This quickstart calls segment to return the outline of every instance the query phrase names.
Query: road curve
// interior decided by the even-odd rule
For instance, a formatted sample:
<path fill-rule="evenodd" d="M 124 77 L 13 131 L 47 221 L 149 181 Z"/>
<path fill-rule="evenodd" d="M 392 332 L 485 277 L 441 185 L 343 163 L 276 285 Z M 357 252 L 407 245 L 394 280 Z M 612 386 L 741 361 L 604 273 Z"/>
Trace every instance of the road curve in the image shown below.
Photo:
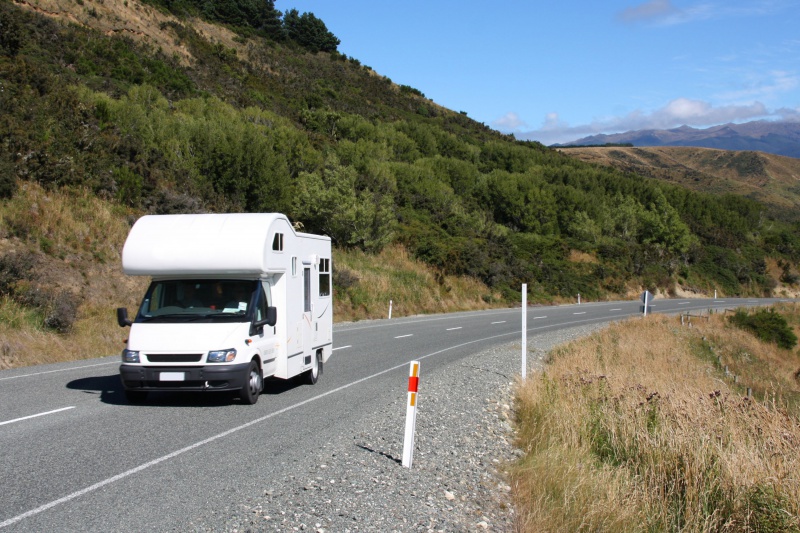
<path fill-rule="evenodd" d="M 377 397 L 405 394 L 409 360 L 423 360 L 426 372 L 443 369 L 480 350 L 519 339 L 522 328 L 520 308 L 339 324 L 334 327 L 334 354 L 315 387 L 294 382 L 272 382 L 256 405 L 247 406 L 218 395 L 154 393 L 145 405 L 127 405 L 118 380 L 118 356 L 0 371 L 0 481 L 0 529 L 7 531 L 114 531 L 186 529 L 187 511 L 198 521 L 263 492 L 265 481 L 292 471 L 308 457 L 308 453 L 338 435 L 356 432 L 361 414 Z M 527 328 L 529 334 L 587 324 L 605 323 L 639 314 L 641 303 L 628 301 L 527 308 Z M 771 304 L 781 299 L 656 299 L 652 304 L 652 313 L 696 313 L 707 310 Z"/>

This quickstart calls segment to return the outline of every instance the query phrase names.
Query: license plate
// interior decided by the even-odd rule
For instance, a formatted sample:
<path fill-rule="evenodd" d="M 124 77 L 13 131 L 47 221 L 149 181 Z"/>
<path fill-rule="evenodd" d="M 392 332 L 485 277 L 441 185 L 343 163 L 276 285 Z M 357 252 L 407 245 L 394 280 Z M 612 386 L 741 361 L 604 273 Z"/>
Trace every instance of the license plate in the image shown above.
<path fill-rule="evenodd" d="M 185 372 L 161 372 L 159 376 L 159 381 L 185 381 Z"/>

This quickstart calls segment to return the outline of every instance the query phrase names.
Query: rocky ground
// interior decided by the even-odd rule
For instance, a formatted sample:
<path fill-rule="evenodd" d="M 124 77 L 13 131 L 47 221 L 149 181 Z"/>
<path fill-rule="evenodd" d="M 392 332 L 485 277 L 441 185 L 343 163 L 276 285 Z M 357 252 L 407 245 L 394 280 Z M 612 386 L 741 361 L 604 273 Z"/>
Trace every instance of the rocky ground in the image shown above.
<path fill-rule="evenodd" d="M 397 438 L 397 423 L 383 414 L 405 410 L 405 398 L 376 403 L 352 434 L 326 444 L 315 458 L 282 479 L 273 479 L 260 498 L 241 503 L 240 512 L 226 518 L 225 531 L 401 532 L 412 531 L 517 531 L 516 517 L 504 469 L 521 454 L 513 446 L 513 389 L 519 374 L 520 346 L 518 342 L 493 348 L 474 355 L 440 371 L 426 374 L 423 367 L 420 387 L 413 468 L 402 467 L 402 437 Z M 541 366 L 544 355 L 554 346 L 591 332 L 599 326 L 586 326 L 529 337 L 529 360 L 532 372 Z"/>

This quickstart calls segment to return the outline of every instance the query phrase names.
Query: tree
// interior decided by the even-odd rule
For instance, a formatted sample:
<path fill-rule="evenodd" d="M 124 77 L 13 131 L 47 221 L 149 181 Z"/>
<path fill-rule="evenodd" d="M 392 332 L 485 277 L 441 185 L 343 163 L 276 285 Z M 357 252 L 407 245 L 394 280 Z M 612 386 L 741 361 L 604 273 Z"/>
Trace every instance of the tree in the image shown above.
<path fill-rule="evenodd" d="M 281 24 L 279 11 L 274 8 L 274 0 L 150 0 L 150 2 L 159 5 L 164 5 L 174 14 L 183 15 L 189 5 L 189 11 L 196 10 L 207 20 L 214 21 L 241 27 L 249 27 L 257 29 L 274 38 L 280 37 Z"/>
<path fill-rule="evenodd" d="M 306 49 L 313 53 L 322 52 L 336 52 L 337 48 L 341 41 L 328 30 L 324 22 L 311 13 L 306 12 L 300 15 L 296 9 L 291 9 L 284 15 L 283 24 L 284 30 L 288 38 L 293 40 Z"/>
<path fill-rule="evenodd" d="M 331 237 L 335 245 L 346 247 L 354 246 L 369 252 L 378 252 L 393 240 L 396 223 L 393 198 L 387 194 L 383 194 L 366 189 L 358 191 L 356 185 L 358 176 L 354 168 L 349 166 L 342 166 L 335 154 L 330 154 L 321 172 L 302 172 L 298 175 L 292 218 L 303 222 L 307 231 L 322 233 Z"/>

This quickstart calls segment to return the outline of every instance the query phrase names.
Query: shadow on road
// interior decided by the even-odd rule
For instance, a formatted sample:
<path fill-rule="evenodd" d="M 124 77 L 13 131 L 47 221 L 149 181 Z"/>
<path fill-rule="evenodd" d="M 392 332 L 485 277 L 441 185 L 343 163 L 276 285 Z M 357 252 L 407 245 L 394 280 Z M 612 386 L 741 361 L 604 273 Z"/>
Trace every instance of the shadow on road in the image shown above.
<path fill-rule="evenodd" d="M 237 392 L 201 392 L 189 391 L 185 392 L 155 391 L 148 394 L 146 399 L 136 404 L 144 406 L 181 407 L 197 407 L 224 406 L 240 403 Z M 79 390 L 89 395 L 96 395 L 102 403 L 114 405 L 130 405 L 126 399 L 119 374 L 114 374 L 106 376 L 97 376 L 77 379 L 67 383 L 67 388 L 74 390 Z M 303 385 L 303 380 L 295 378 L 287 380 L 277 379 L 269 379 L 265 381 L 263 396 L 278 395 Z"/>

